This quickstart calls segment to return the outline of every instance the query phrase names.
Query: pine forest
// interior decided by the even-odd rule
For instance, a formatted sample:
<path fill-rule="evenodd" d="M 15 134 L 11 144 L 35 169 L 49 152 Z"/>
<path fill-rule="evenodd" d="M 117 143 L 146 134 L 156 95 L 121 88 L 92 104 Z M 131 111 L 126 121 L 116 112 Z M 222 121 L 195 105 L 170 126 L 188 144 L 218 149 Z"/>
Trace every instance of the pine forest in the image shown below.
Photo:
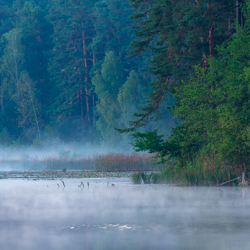
<path fill-rule="evenodd" d="M 232 169 L 248 169 L 250 161 L 250 0 L 57 0 L 5 0 L 1 0 L 0 51 L 0 145 L 15 147 L 22 145 L 41 145 L 46 142 L 53 141 L 86 145 L 107 145 L 111 147 L 129 148 L 132 144 L 136 150 L 152 153 L 161 163 L 170 162 L 175 173 L 185 168 L 191 170 L 195 165 L 200 164 L 218 169 L 223 165 L 229 176 Z"/>

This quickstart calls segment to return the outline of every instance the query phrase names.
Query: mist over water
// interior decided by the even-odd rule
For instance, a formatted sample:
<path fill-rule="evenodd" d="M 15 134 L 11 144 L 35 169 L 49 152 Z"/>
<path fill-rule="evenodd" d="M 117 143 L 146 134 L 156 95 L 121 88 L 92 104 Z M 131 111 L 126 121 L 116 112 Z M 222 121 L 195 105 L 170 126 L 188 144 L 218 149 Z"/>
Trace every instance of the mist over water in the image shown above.
<path fill-rule="evenodd" d="M 128 154 L 135 153 L 132 148 L 125 150 L 123 148 L 119 147 L 114 148 L 106 146 L 94 146 L 96 145 L 83 146 L 71 144 L 65 144 L 61 143 L 50 146 L 36 147 L 26 147 L 16 148 L 0 147 L 0 171 L 25 171 L 37 169 L 41 170 L 46 169 L 46 160 L 77 160 L 81 158 L 92 158 L 97 155 L 103 154 L 116 153 L 123 153 Z"/>
<path fill-rule="evenodd" d="M 122 147 L 109 147 L 105 145 L 101 146 L 93 145 L 87 145 L 83 146 L 76 144 L 77 145 L 71 144 L 67 144 L 59 143 L 61 144 L 56 144 L 52 146 L 32 147 L 33 146 L 27 147 L 14 148 L 8 147 L 0 147 L 1 151 L 0 152 L 0 160 L 15 160 L 36 159 L 38 160 L 50 157 L 60 158 L 67 157 L 93 156 L 98 154 L 117 153 L 134 153 L 134 150 L 132 148 L 124 150 Z"/>
<path fill-rule="evenodd" d="M 65 189 L 60 180 L 42 180 L 38 181 L 26 180 L 0 180 L 0 249 L 126 249 L 249 249 L 250 219 L 250 189 L 217 188 L 173 187 L 165 185 L 135 185 L 127 178 L 96 178 L 94 179 L 65 179 Z M 84 188 L 78 186 L 82 180 L 84 184 Z M 112 182 L 116 186 L 111 186 Z M 90 184 L 88 189 L 87 182 Z"/>

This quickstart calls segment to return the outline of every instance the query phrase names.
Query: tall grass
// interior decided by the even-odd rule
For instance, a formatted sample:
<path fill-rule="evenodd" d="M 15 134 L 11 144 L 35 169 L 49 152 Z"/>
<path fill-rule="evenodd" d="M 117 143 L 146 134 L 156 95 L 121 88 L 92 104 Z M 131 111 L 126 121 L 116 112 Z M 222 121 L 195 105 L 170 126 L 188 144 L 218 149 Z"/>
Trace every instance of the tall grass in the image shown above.
<path fill-rule="evenodd" d="M 250 177 L 250 167 L 241 165 L 231 165 L 225 162 L 220 161 L 214 156 L 200 156 L 190 162 L 183 167 L 178 166 L 178 165 L 174 160 L 167 165 L 160 173 L 156 173 L 153 179 L 153 183 L 163 183 L 181 185 L 189 185 L 187 186 L 196 185 L 204 185 L 208 186 L 217 185 L 236 178 L 241 176 L 244 171 L 246 174 L 246 178 L 249 174 Z M 237 184 L 241 181 L 236 179 L 235 183 Z M 230 186 L 232 183 L 229 183 Z"/>
<path fill-rule="evenodd" d="M 117 153 L 113 154 L 99 155 L 94 156 L 95 167 L 96 171 L 146 171 L 161 170 L 163 166 L 161 165 L 153 164 L 151 159 L 151 155 L 149 154 L 130 154 Z"/>

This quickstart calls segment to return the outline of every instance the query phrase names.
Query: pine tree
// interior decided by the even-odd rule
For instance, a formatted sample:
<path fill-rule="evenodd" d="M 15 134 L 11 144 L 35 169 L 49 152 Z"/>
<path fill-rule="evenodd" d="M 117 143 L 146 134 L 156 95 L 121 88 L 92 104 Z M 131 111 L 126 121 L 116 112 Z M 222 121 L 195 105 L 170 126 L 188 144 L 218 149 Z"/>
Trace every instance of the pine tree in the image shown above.
<path fill-rule="evenodd" d="M 155 75 L 157 79 L 151 83 L 152 92 L 148 104 L 142 107 L 142 111 L 135 116 L 139 117 L 132 123 L 133 127 L 124 131 L 130 131 L 136 128 L 144 125 L 147 118 L 157 110 L 162 99 L 167 92 L 174 92 L 175 86 L 180 86 L 182 80 L 186 80 L 187 76 L 192 73 L 192 66 L 199 63 L 203 67 L 207 68 L 207 57 L 215 55 L 214 47 L 223 43 L 227 43 L 235 29 L 232 23 L 235 17 L 235 1 L 217 1 L 190 1 L 192 0 L 182 2 L 172 0 L 167 2 L 163 1 L 147 0 L 130 0 L 131 4 L 137 11 L 131 18 L 136 22 L 135 29 L 135 33 L 138 39 L 133 41 L 132 45 L 134 53 L 153 52 L 151 63 L 150 72 Z"/>
<path fill-rule="evenodd" d="M 45 11 L 38 6 L 34 6 L 33 4 L 26 2 L 21 10 L 17 12 L 17 16 L 19 20 L 18 26 L 21 31 L 22 35 L 21 43 L 24 48 L 24 62 L 23 67 L 28 73 L 30 79 L 34 84 L 35 88 L 38 90 L 39 94 L 37 97 L 43 109 L 40 114 L 44 122 L 44 123 L 48 123 L 48 118 L 46 113 L 49 108 L 51 104 L 51 99 L 50 95 L 51 89 L 51 83 L 49 78 L 49 74 L 47 70 L 48 64 L 48 53 L 52 48 L 52 41 L 50 37 L 53 31 L 52 26 L 45 18 Z"/>
<path fill-rule="evenodd" d="M 133 33 L 131 29 L 132 22 L 129 17 L 133 14 L 132 9 L 128 1 L 122 1 L 116 0 L 114 1 L 108 0 L 96 2 L 94 9 L 94 13 L 96 20 L 94 25 L 96 33 L 93 43 L 93 47 L 98 48 L 101 54 L 105 55 L 105 52 L 114 51 L 121 57 L 128 55 L 126 51 L 129 48 Z"/>
<path fill-rule="evenodd" d="M 64 126 L 71 120 L 76 120 L 76 130 L 83 132 L 88 129 L 91 122 L 90 117 L 90 110 L 89 89 L 91 86 L 91 82 L 89 76 L 89 72 L 93 64 L 94 64 L 95 56 L 90 46 L 93 36 L 94 31 L 93 26 L 94 18 L 92 14 L 95 1 L 72 1 L 54 0 L 50 9 L 50 13 L 47 18 L 52 23 L 54 28 L 53 41 L 55 45 L 51 52 L 51 56 L 49 70 L 53 77 L 52 80 L 56 83 L 53 91 L 55 101 L 51 108 L 51 118 L 59 127 Z"/>

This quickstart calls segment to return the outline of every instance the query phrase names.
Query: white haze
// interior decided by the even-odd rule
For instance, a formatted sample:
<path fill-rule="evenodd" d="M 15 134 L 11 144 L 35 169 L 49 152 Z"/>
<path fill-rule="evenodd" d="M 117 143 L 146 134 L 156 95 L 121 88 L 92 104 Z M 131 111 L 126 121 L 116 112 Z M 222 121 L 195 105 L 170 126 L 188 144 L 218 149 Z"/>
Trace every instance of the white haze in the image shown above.
<path fill-rule="evenodd" d="M 52 146 L 34 147 L 19 147 L 21 148 L 1 147 L 0 150 L 0 160 L 23 160 L 32 159 L 41 160 L 52 157 L 54 158 L 73 157 L 91 157 L 95 155 L 101 154 L 114 153 L 134 153 L 133 148 L 125 150 L 119 147 L 113 147 L 93 145 L 85 145 L 85 146 L 70 144 L 64 144 L 60 143 Z"/>
<path fill-rule="evenodd" d="M 38 250 L 51 249 L 59 250 L 98 249 L 110 250 L 115 249 L 158 249 L 170 250 L 219 249 L 231 250 L 244 249 L 249 249 L 250 221 L 250 189 L 218 188 L 172 187 L 165 185 L 133 185 L 129 179 L 109 179 L 65 179 L 65 189 L 60 180 L 42 180 L 38 181 L 26 180 L 0 180 L 0 249 L 8 250 L 19 249 L 34 249 Z M 82 180 L 84 184 L 84 188 L 77 187 Z M 87 189 L 87 181 L 91 185 Z M 116 186 L 111 186 L 112 182 Z"/>

